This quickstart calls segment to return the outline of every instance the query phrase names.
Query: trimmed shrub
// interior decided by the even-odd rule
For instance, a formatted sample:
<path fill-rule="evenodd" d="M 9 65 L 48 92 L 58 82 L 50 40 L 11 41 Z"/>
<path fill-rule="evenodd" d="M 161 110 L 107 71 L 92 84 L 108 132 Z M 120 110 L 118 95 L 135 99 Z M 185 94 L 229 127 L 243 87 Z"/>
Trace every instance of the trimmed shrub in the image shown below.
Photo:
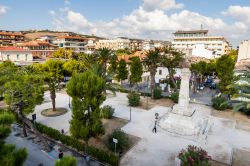
<path fill-rule="evenodd" d="M 139 94 L 135 92 L 130 92 L 132 93 L 129 93 L 127 97 L 128 97 L 128 102 L 130 106 L 135 106 L 133 107 L 138 106 L 139 106 L 140 102 L 140 94 Z"/>
<path fill-rule="evenodd" d="M 212 99 L 212 107 L 218 110 L 227 110 L 225 109 L 229 108 L 229 104 L 227 99 L 225 97 L 219 96 Z"/>
<path fill-rule="evenodd" d="M 209 160 L 211 160 L 211 159 L 210 155 L 209 157 L 206 151 L 201 148 L 199 148 L 195 146 L 189 145 L 187 149 L 180 152 L 178 156 L 181 161 L 181 166 L 190 166 L 188 165 L 197 166 L 210 166 Z"/>
<path fill-rule="evenodd" d="M 250 116 L 250 109 L 244 108 L 242 109 L 239 110 L 239 111 L 249 116 Z"/>
<path fill-rule="evenodd" d="M 61 158 L 63 159 L 56 160 L 55 165 L 56 166 L 77 166 L 77 163 L 76 158 L 70 156 L 66 156 L 66 157 Z"/>
<path fill-rule="evenodd" d="M 123 151 L 127 149 L 129 145 L 128 142 L 128 138 L 127 136 L 123 131 L 119 130 L 114 130 L 108 137 L 108 148 L 109 146 L 110 150 L 115 151 L 115 143 L 113 142 L 113 138 L 117 139 L 118 141 L 118 143 L 116 145 L 116 151 Z"/>
<path fill-rule="evenodd" d="M 42 133 L 55 140 L 60 141 L 64 144 L 71 147 L 77 149 L 75 150 L 84 152 L 85 145 L 82 141 L 81 143 L 78 139 L 73 138 L 73 137 L 62 134 L 57 130 L 37 122 L 36 121 L 35 125 L 38 131 Z M 88 146 L 88 151 L 89 155 L 93 157 L 102 162 L 112 165 L 116 166 L 118 162 L 118 157 L 113 154 L 103 150 L 97 148 L 92 146 Z"/>
<path fill-rule="evenodd" d="M 171 93 L 170 98 L 174 103 L 178 103 L 179 95 L 179 93 L 177 92 L 173 92 L 175 93 Z"/>
<path fill-rule="evenodd" d="M 154 99 L 158 99 L 162 98 L 162 90 L 159 88 L 155 88 L 154 91 Z"/>
<path fill-rule="evenodd" d="M 107 119 L 111 119 L 114 113 L 114 109 L 115 110 L 112 106 L 108 105 L 106 105 L 102 107 L 101 112 L 101 117 Z"/>

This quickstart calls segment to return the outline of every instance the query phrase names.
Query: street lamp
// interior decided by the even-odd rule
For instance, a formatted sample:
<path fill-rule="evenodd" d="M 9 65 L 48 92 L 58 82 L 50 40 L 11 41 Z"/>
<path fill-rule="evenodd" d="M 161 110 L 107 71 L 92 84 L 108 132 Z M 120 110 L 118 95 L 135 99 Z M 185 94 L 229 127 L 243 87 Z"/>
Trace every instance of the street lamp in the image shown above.
<path fill-rule="evenodd" d="M 86 109 L 84 113 L 87 118 L 86 125 L 88 128 L 89 126 L 89 125 L 91 122 L 91 118 L 90 114 L 92 111 L 92 109 L 90 105 L 89 104 L 87 111 Z M 85 144 L 85 153 L 87 156 L 87 147 Z M 89 129 L 89 135 L 91 135 L 91 126 Z"/>
<path fill-rule="evenodd" d="M 68 103 L 70 109 L 71 107 L 70 96 L 69 97 L 69 105 Z"/>
<path fill-rule="evenodd" d="M 130 117 L 129 121 L 131 121 L 131 105 L 129 103 L 130 107 Z M 131 81 L 130 83 L 130 95 L 131 93 Z"/>
<path fill-rule="evenodd" d="M 148 109 L 148 87 L 149 77 L 147 77 L 147 111 Z"/>

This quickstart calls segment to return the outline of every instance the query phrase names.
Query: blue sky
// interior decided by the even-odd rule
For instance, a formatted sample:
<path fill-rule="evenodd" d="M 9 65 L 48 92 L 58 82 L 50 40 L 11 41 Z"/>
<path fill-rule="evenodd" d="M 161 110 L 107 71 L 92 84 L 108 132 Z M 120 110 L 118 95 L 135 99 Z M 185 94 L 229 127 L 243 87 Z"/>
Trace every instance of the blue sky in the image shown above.
<path fill-rule="evenodd" d="M 56 30 L 71 30 L 81 33 L 98 35 L 112 38 L 118 36 L 122 36 L 142 38 L 160 39 L 171 40 L 171 33 L 180 29 L 198 29 L 202 23 L 205 29 L 209 29 L 212 35 L 220 35 L 224 36 L 235 45 L 244 39 L 250 39 L 250 23 L 250 0 L 211 0 L 207 1 L 197 0 L 21 0 L 0 0 L 0 29 L 7 30 L 49 29 Z"/>

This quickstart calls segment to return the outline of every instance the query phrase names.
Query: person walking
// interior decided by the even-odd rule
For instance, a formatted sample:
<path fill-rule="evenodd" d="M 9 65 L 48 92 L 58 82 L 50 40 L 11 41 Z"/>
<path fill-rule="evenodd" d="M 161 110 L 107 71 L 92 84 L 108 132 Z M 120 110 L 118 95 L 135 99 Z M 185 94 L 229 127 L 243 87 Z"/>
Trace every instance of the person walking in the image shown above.
<path fill-rule="evenodd" d="M 152 131 L 153 133 L 157 133 L 156 123 L 158 122 L 155 121 L 154 127 Z"/>

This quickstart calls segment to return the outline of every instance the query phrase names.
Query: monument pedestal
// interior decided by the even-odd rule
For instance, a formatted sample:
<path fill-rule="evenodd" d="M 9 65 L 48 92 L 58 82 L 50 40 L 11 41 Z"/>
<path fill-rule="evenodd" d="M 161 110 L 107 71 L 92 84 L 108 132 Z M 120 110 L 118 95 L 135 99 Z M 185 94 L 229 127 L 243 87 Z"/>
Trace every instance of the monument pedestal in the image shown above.
<path fill-rule="evenodd" d="M 189 115 L 184 115 L 176 114 L 173 110 L 166 115 L 166 116 L 161 119 L 159 124 L 161 128 L 171 133 L 183 136 L 189 136 L 202 135 L 205 131 L 208 123 L 208 119 L 205 117 L 203 117 L 203 118 L 198 115 L 199 113 L 195 111 L 191 113 L 191 111 Z"/>
<path fill-rule="evenodd" d="M 173 133 L 180 135 L 187 136 L 199 135 L 204 133 L 207 127 L 208 119 L 207 117 L 201 117 L 203 116 L 199 114 L 199 112 L 194 109 L 189 103 L 190 98 L 189 97 L 189 82 L 191 73 L 190 72 L 188 68 L 184 68 L 183 70 L 182 68 L 182 77 L 179 94 L 179 101 L 177 105 L 175 105 L 171 111 L 165 117 L 161 119 L 160 124 L 161 128 L 170 132 Z"/>

